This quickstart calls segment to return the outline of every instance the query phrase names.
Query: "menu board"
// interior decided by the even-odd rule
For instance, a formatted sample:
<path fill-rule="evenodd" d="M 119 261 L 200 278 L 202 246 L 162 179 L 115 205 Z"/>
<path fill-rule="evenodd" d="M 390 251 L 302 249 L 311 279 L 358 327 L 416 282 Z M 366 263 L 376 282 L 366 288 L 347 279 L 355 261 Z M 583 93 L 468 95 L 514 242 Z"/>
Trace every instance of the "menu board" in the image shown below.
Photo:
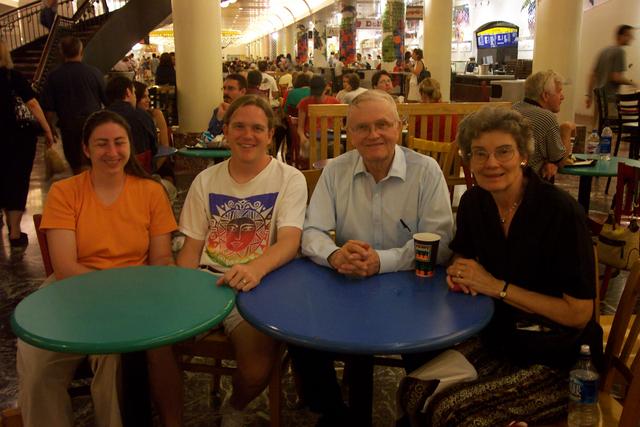
<path fill-rule="evenodd" d="M 516 28 L 500 27 L 494 27 L 477 33 L 477 44 L 478 48 L 514 47 L 517 47 L 518 43 L 518 31 Z"/>

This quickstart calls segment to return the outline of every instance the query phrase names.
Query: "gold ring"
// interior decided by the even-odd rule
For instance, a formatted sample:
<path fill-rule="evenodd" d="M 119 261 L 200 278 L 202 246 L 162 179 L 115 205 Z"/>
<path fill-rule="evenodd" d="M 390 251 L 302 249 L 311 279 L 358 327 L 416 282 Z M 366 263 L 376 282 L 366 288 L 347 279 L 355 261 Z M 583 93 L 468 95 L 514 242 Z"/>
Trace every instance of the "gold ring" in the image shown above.
<path fill-rule="evenodd" d="M 244 279 L 242 279 L 241 282 L 242 284 L 246 284 L 248 282 Z"/>
<path fill-rule="evenodd" d="M 457 272 L 457 276 L 458 278 L 462 278 L 462 274 L 461 270 L 458 270 Z"/>

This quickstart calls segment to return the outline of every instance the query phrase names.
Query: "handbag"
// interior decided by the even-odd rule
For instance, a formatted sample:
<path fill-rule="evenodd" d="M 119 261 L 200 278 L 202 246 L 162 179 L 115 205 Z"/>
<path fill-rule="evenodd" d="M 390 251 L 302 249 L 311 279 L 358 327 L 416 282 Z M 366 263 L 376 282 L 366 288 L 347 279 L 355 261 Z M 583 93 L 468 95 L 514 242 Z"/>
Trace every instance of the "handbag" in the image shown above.
<path fill-rule="evenodd" d="M 423 62 L 423 68 L 417 78 L 418 83 L 419 83 L 426 78 L 431 76 L 431 74 L 426 68 Z"/>
<path fill-rule="evenodd" d="M 601 263 L 619 269 L 628 270 L 640 256 L 639 248 L 640 244 L 640 227 L 637 222 L 636 218 L 632 218 L 628 227 L 624 227 L 620 225 L 616 225 L 611 214 L 604 225 L 597 239 L 597 248 L 598 258 Z"/>
<path fill-rule="evenodd" d="M 11 87 L 10 93 L 12 105 L 13 107 L 15 120 L 18 128 L 23 129 L 39 129 L 39 124 L 37 120 L 33 115 L 20 96 L 16 93 L 11 84 L 11 74 L 12 73 L 8 72 L 8 77 L 9 83 Z"/>
<path fill-rule="evenodd" d="M 637 214 L 640 186 L 637 185 L 632 197 L 632 202 L 631 219 L 627 228 L 615 223 L 613 212 L 610 212 L 608 217 L 597 239 L 597 251 L 599 261 L 604 264 L 618 269 L 629 270 L 633 264 L 637 261 L 640 256 L 640 227 L 637 222 Z"/>

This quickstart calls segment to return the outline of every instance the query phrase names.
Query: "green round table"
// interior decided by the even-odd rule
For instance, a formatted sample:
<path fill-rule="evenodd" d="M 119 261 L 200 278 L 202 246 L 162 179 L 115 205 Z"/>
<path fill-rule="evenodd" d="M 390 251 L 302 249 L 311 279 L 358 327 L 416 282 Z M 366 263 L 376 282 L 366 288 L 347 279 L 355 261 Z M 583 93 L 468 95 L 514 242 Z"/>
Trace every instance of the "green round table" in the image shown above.
<path fill-rule="evenodd" d="M 597 159 L 595 165 L 591 166 L 566 166 L 560 169 L 558 173 L 570 175 L 580 176 L 578 195 L 578 201 L 583 207 L 586 213 L 589 213 L 590 201 L 590 197 L 593 177 L 616 177 L 618 168 L 618 162 L 623 162 L 631 166 L 640 167 L 640 161 L 623 157 L 611 157 L 611 160 L 601 160 L 599 154 L 580 154 L 575 156 L 578 160 L 589 159 Z"/>
<path fill-rule="evenodd" d="M 31 294 L 18 304 L 11 318 L 11 326 L 16 335 L 29 344 L 52 351 L 85 354 L 98 354 L 121 353 L 144 350 L 182 341 L 214 327 L 224 319 L 234 305 L 235 295 L 231 288 L 215 286 L 216 277 L 200 270 L 163 266 L 141 266 L 105 270 L 88 273 L 56 282 Z"/>
<path fill-rule="evenodd" d="M 227 158 L 231 156 L 231 150 L 223 149 L 192 148 L 182 147 L 177 152 L 177 154 L 186 157 L 197 158 L 214 159 L 218 159 Z"/>

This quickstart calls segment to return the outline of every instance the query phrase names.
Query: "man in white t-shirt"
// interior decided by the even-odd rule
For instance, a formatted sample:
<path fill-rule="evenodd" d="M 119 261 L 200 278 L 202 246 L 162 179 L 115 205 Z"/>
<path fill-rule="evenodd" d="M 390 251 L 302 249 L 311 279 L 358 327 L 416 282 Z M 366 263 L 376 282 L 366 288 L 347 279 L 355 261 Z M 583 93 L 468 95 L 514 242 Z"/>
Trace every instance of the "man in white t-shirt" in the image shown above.
<path fill-rule="evenodd" d="M 189 268 L 201 268 L 220 274 L 216 284 L 229 286 L 240 292 L 246 292 L 257 286 L 265 275 L 294 258 L 299 248 L 307 198 L 306 182 L 300 171 L 271 157 L 267 151 L 274 133 L 274 113 L 265 98 L 248 95 L 235 100 L 225 113 L 223 129 L 233 155 L 229 160 L 208 168 L 197 176 L 190 187 L 180 218 L 180 230 L 186 237 L 184 245 L 177 258 L 178 265 Z M 233 376 L 233 393 L 223 406 L 223 426 L 247 425 L 242 409 L 266 388 L 271 370 L 277 359 L 277 346 L 274 340 L 249 325 L 234 308 L 223 322 L 224 329 L 234 347 L 238 367 Z"/>
<path fill-rule="evenodd" d="M 259 89 L 264 90 L 270 89 L 271 99 L 277 99 L 279 95 L 279 90 L 278 86 L 274 77 L 267 73 L 266 74 L 267 68 L 267 61 L 258 61 L 258 70 L 262 73 L 262 82 L 259 87 Z"/>

